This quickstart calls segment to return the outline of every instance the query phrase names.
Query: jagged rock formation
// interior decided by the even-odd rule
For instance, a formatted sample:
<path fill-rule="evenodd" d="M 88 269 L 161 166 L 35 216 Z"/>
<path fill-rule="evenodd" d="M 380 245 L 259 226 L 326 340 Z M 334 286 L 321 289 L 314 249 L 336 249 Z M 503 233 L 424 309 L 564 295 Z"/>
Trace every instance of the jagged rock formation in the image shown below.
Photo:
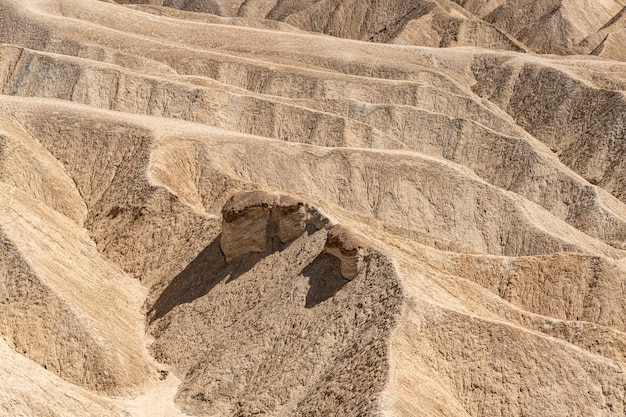
<path fill-rule="evenodd" d="M 250 253 L 265 253 L 279 249 L 282 245 L 290 243 L 304 234 L 317 232 L 324 227 L 328 229 L 328 236 L 324 248 L 324 252 L 340 260 L 340 268 L 343 278 L 350 280 L 355 278 L 362 271 L 366 245 L 355 233 L 339 224 L 335 224 L 317 209 L 294 196 L 260 191 L 250 191 L 235 194 L 226 203 L 222 209 L 222 231 L 220 241 L 220 248 L 228 261 Z"/>
<path fill-rule="evenodd" d="M 625 410 L 626 332 L 626 150 L 624 141 L 626 72 L 624 1 L 471 0 L 353 1 L 200 0 L 192 1 L 0 0 L 0 415 L 39 416 L 377 416 L 624 416 Z"/>
<path fill-rule="evenodd" d="M 272 242 L 277 238 L 281 244 L 290 243 L 307 231 L 313 232 L 318 230 L 329 223 L 328 219 L 316 209 L 293 196 L 281 194 L 274 194 L 261 191 L 249 191 L 235 194 L 228 200 L 222 209 L 222 232 L 220 242 L 220 247 L 228 261 L 251 252 L 260 253 L 267 252 L 278 246 Z"/>

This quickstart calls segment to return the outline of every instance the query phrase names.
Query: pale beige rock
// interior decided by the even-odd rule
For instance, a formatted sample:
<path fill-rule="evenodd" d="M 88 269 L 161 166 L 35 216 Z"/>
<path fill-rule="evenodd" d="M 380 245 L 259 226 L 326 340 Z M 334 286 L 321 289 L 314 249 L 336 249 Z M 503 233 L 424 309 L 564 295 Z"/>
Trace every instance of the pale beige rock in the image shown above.
<path fill-rule="evenodd" d="M 4 339 L 0 338 L 0 411 L 6 416 L 43 417 L 54 417 L 62 415 L 70 417 L 82 417 L 86 415 L 95 415 L 105 417 L 115 417 L 121 415 L 123 410 L 107 403 L 104 398 L 100 398 L 92 393 L 80 389 L 46 370 L 13 350 Z"/>

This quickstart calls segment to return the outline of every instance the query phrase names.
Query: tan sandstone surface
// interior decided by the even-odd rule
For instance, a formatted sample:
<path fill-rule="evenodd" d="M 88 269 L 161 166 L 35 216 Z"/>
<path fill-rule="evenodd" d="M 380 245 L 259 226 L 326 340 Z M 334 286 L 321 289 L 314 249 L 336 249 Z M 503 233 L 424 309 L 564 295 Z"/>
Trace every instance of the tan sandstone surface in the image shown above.
<path fill-rule="evenodd" d="M 626 0 L 571 1 L 565 0 L 365 0 L 0 0 L 0 416 L 58 417 L 443 416 L 626 416 L 626 4 Z"/>

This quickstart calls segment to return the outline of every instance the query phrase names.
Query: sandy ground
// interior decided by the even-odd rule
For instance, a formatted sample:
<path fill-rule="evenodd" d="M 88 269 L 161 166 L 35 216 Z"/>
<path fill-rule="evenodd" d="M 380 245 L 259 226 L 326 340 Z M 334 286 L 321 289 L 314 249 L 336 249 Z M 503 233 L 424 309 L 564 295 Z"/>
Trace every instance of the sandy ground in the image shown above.
<path fill-rule="evenodd" d="M 189 415 L 182 412 L 176 405 L 174 399 L 181 381 L 171 373 L 163 380 L 158 382 L 144 394 L 131 398 L 116 398 L 111 400 L 112 403 L 126 412 L 130 417 L 189 417 Z"/>

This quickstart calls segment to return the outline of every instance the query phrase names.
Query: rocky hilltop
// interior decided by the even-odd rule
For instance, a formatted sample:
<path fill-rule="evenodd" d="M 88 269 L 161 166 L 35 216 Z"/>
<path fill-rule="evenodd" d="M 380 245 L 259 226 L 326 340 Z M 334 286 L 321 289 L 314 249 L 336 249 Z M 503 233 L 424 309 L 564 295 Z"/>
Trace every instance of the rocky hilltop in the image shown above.
<path fill-rule="evenodd" d="M 571 1 L 567 0 L 364 0 L 0 0 L 0 415 L 32 417 L 379 416 L 420 417 L 624 416 L 626 407 L 626 0 Z"/>

